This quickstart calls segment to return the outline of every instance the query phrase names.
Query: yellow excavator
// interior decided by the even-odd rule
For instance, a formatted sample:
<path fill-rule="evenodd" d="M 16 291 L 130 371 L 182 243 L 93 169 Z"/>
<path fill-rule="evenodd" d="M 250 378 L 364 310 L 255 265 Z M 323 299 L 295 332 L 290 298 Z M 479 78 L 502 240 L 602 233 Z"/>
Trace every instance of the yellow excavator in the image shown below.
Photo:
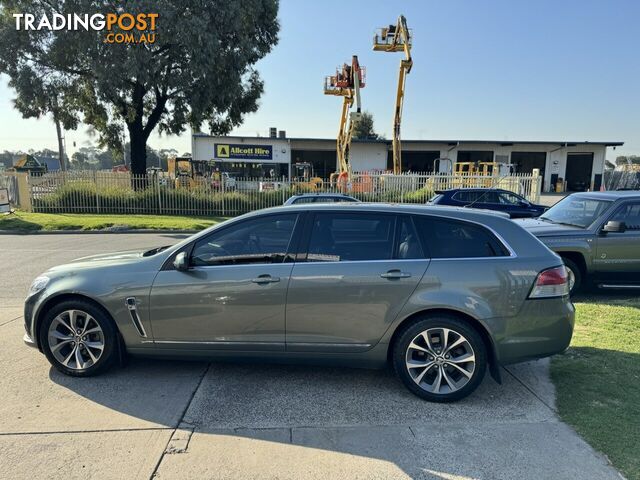
<path fill-rule="evenodd" d="M 396 96 L 393 124 L 392 152 L 393 156 L 393 174 L 400 174 L 402 165 L 401 160 L 401 141 L 400 132 L 405 86 L 406 76 L 411 70 L 413 63 L 411 55 L 412 39 L 412 34 L 407 25 L 406 19 L 402 14 L 398 18 L 396 25 L 391 25 L 379 29 L 374 37 L 373 44 L 373 50 L 385 52 L 404 52 L 404 59 L 401 60 L 400 65 Z"/>
<path fill-rule="evenodd" d="M 337 184 L 346 189 L 351 180 L 350 150 L 354 127 L 361 118 L 361 106 L 360 89 L 365 87 L 365 68 L 360 66 L 356 55 L 352 55 L 351 65 L 345 63 L 340 70 L 337 69 L 335 75 L 325 77 L 324 90 L 324 95 L 342 96 L 343 100 L 336 146 L 338 159 L 339 171 L 331 174 L 330 179 L 331 186 Z M 355 102 L 356 112 L 349 112 Z"/>

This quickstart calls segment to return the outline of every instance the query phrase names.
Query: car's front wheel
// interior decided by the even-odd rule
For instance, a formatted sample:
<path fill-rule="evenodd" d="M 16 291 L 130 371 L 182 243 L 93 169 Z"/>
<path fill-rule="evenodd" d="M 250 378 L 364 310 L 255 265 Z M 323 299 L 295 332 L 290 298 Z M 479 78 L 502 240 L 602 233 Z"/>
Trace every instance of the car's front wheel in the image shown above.
<path fill-rule="evenodd" d="M 453 316 L 438 315 L 425 317 L 409 325 L 396 339 L 393 346 L 393 361 L 395 370 L 407 388 L 421 398 L 436 402 L 449 402 L 459 400 L 471 394 L 481 382 L 486 372 L 487 357 L 485 345 L 478 332 L 467 323 Z"/>
<path fill-rule="evenodd" d="M 100 309 L 88 302 L 71 300 L 59 303 L 46 313 L 39 331 L 40 344 L 46 357 L 53 366 L 64 374 L 81 377 L 96 375 L 106 370 L 115 362 L 117 355 L 117 331 L 111 319 Z"/>

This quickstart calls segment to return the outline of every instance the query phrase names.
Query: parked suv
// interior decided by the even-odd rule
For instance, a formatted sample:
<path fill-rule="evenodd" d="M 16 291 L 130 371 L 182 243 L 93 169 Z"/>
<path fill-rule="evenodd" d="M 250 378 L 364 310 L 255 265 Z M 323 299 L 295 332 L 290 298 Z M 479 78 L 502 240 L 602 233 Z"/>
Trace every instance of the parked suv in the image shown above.
<path fill-rule="evenodd" d="M 571 291 L 574 292 L 587 283 L 602 288 L 640 288 L 640 191 L 612 191 L 576 193 L 564 198 L 536 220 L 527 219 L 518 221 L 520 225 L 527 229 L 563 258 L 569 272 Z"/>
<path fill-rule="evenodd" d="M 427 203 L 431 205 L 444 205 L 483 209 L 503 212 L 508 214 L 512 218 L 524 218 L 537 217 L 546 211 L 547 207 L 540 205 L 533 204 L 523 197 L 510 191 L 492 188 L 459 188 L 442 191 L 437 191 L 435 196 Z"/>
<path fill-rule="evenodd" d="M 125 355 L 188 358 L 234 358 L 375 367 L 391 363 L 408 389 L 425 400 L 450 401 L 468 396 L 481 382 L 488 366 L 496 381 L 500 379 L 498 366 L 554 354 L 567 348 L 573 331 L 574 309 L 569 299 L 567 274 L 561 259 L 525 230 L 504 217 L 461 209 L 358 203 L 308 204 L 263 210 L 232 219 L 195 235 L 171 247 L 87 257 L 50 270 L 34 280 L 25 303 L 25 342 L 42 350 L 53 366 L 68 375 L 83 377 L 103 372 Z"/>

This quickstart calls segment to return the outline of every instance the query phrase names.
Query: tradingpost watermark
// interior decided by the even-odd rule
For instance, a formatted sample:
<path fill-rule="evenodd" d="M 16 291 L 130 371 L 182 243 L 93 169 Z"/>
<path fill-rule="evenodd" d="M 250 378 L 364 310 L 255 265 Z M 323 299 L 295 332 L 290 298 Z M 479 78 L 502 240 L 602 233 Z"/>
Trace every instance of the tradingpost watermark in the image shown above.
<path fill-rule="evenodd" d="M 120 13 L 104 13 L 85 14 L 69 13 L 65 14 L 55 13 L 38 16 L 30 13 L 13 13 L 17 30 L 32 31 L 40 31 L 44 30 L 55 31 L 105 31 L 104 43 L 113 44 L 150 44 L 155 43 L 158 17 L 158 13 Z"/>

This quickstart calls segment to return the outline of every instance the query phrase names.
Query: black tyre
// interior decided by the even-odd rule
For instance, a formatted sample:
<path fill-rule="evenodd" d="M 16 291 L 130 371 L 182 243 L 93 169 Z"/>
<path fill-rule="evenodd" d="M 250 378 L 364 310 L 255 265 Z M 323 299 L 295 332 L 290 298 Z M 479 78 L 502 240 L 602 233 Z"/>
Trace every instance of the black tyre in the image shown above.
<path fill-rule="evenodd" d="M 568 273 L 569 277 L 570 295 L 577 293 L 583 286 L 583 277 L 582 272 L 578 265 L 572 260 L 563 256 L 562 258 Z"/>
<path fill-rule="evenodd" d="M 45 355 L 51 364 L 58 370 L 67 375 L 79 377 L 93 376 L 105 371 L 117 361 L 117 347 L 118 335 L 112 319 L 99 308 L 88 302 L 80 300 L 70 300 L 59 303 L 46 313 L 39 330 L 39 341 Z"/>
<path fill-rule="evenodd" d="M 439 314 L 432 316 L 426 316 L 412 323 L 399 334 L 393 344 L 393 362 L 395 371 L 407 388 L 416 395 L 426 400 L 436 402 L 451 402 L 459 400 L 471 394 L 483 380 L 487 365 L 487 355 L 484 343 L 479 333 L 467 323 L 454 316 Z"/>

